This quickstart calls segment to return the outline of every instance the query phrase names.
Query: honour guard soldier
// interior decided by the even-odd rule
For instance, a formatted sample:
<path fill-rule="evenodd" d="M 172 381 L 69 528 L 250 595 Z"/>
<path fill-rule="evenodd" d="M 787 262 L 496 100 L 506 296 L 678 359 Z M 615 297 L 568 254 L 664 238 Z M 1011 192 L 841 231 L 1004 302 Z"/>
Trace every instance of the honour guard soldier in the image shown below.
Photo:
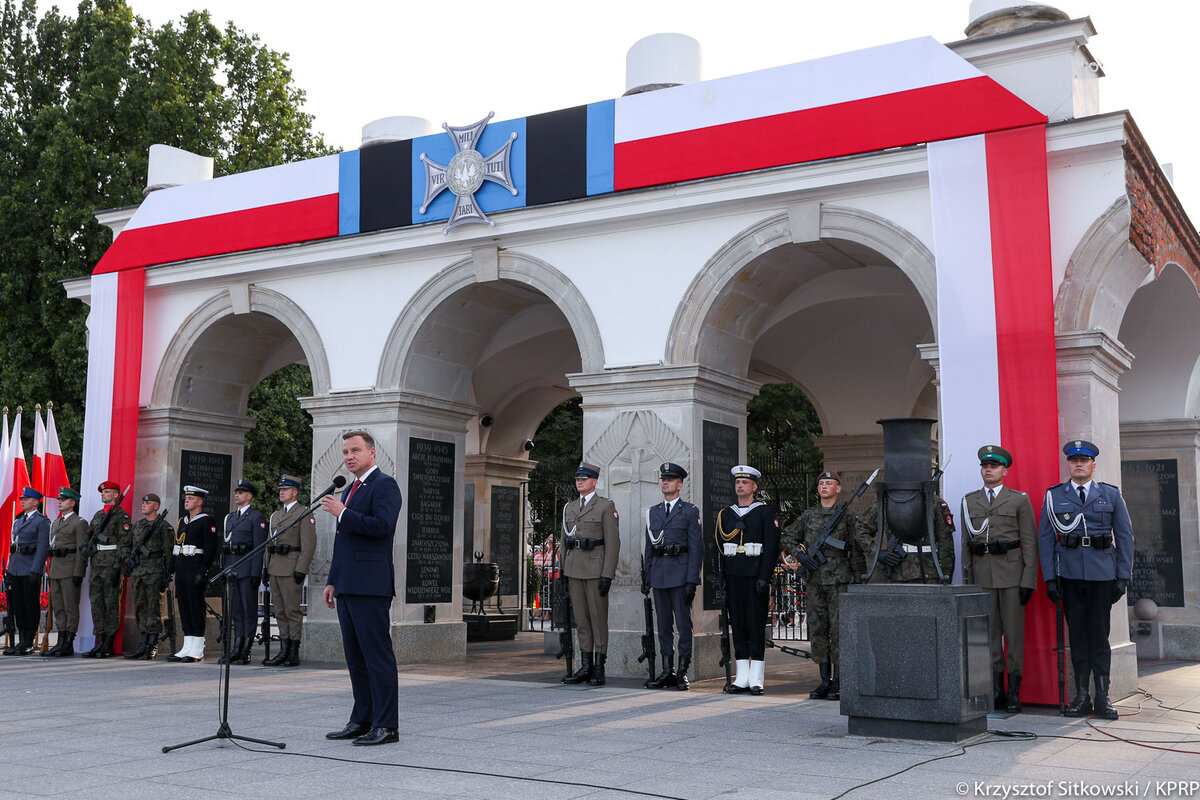
<path fill-rule="evenodd" d="M 1027 494 L 1004 486 L 1003 481 L 1014 460 L 1008 450 L 996 445 L 986 445 L 978 451 L 983 487 L 964 496 L 961 503 L 963 584 L 978 584 L 989 593 L 992 668 L 994 681 L 994 709 L 1017 714 L 1020 710 L 1019 693 L 1023 668 L 1024 608 L 1036 588 L 1038 559 L 1037 540 L 1032 506 Z M 1005 687 L 1006 665 L 1008 679 Z"/>
<path fill-rule="evenodd" d="M 285 475 L 279 481 L 279 498 L 284 507 L 273 513 L 270 519 L 270 534 L 274 535 L 280 531 L 288 529 L 275 543 L 268 545 L 261 581 L 271 587 L 273 603 L 280 633 L 280 650 L 275 656 L 262 662 L 266 666 L 298 666 L 302 627 L 301 603 L 303 586 L 310 568 L 317 542 L 315 518 L 297 503 L 302 481 L 296 477 Z"/>
<path fill-rule="evenodd" d="M 229 658 L 233 664 L 248 664 L 257 622 L 257 589 L 261 574 L 264 554 L 261 550 L 241 565 L 227 579 L 233 582 L 230 588 L 234 633 Z M 265 542 L 267 523 L 261 512 L 251 507 L 250 503 L 257 491 L 252 483 L 243 478 L 238 481 L 233 494 L 235 509 L 225 517 L 222 568 L 231 566 Z"/>
<path fill-rule="evenodd" d="M 730 693 L 762 694 L 765 676 L 765 630 L 768 614 L 770 581 L 780 554 L 780 532 L 775 510 L 754 499 L 761 473 L 751 466 L 739 465 L 732 469 L 736 504 L 718 510 L 716 522 L 716 545 L 717 571 L 728 602 L 732 641 L 737 672 L 733 682 L 724 689 Z"/>
<path fill-rule="evenodd" d="M 12 523 L 10 553 L 6 571 L 10 612 L 14 617 L 20 641 L 4 650 L 2 654 L 23 656 L 33 654 L 40 614 L 40 594 L 41 582 L 49 551 L 50 525 L 46 516 L 38 510 L 44 495 L 30 487 L 25 487 L 20 497 L 22 512 Z"/>
<path fill-rule="evenodd" d="M 120 608 L 123 589 L 120 551 L 129 549 L 132 525 L 129 515 L 120 505 L 122 494 L 118 483 L 106 480 L 97 487 L 104 507 L 92 517 L 85 547 L 91 570 L 88 583 L 94 634 L 96 641 L 94 647 L 82 655 L 86 658 L 105 658 L 114 655 L 114 640 L 120 625 Z"/>
<path fill-rule="evenodd" d="M 165 518 L 159 514 L 161 500 L 157 494 L 150 493 L 143 496 L 141 502 L 142 519 L 135 523 L 131 539 L 131 550 L 123 559 L 125 571 L 131 579 L 137 625 L 142 637 L 138 648 L 125 655 L 126 659 L 154 660 L 158 651 L 158 642 L 163 630 L 162 620 L 164 595 L 170 575 L 174 534 Z"/>
<path fill-rule="evenodd" d="M 699 509 L 693 504 L 680 499 L 682 484 L 688 473 L 678 464 L 664 463 L 659 468 L 663 502 L 650 507 L 647 512 L 644 558 L 644 578 L 647 584 L 642 590 L 653 589 L 658 638 L 663 660 L 662 673 L 647 684 L 647 688 L 676 688 L 686 691 L 689 687 L 687 675 L 692 655 L 692 606 L 699 583 L 703 551 L 702 528 Z M 675 650 L 673 640 L 673 626 L 678 633 L 679 666 L 677 674 L 674 668 Z"/>
<path fill-rule="evenodd" d="M 578 684 L 585 681 L 594 686 L 605 685 L 605 665 L 608 642 L 608 596 L 618 563 L 619 547 L 618 513 L 612 500 L 595 494 L 600 468 L 585 462 L 580 464 L 576 472 L 575 484 L 580 498 L 565 504 L 562 514 L 562 574 L 566 579 L 578 635 L 581 665 L 574 674 L 563 679 L 564 683 Z"/>
<path fill-rule="evenodd" d="M 73 643 L 78 631 L 80 592 L 87 566 L 83 548 L 89 525 L 77 513 L 80 494 L 69 487 L 61 487 L 58 494 L 60 516 L 51 524 L 49 575 L 51 605 L 55 615 L 58 640 L 46 655 L 57 657 L 69 657 L 74 655 Z"/>
<path fill-rule="evenodd" d="M 929 544 L 924 541 L 919 544 L 900 543 L 896 551 L 887 549 L 885 540 L 878 562 L 889 570 L 888 583 L 912 583 L 933 584 L 938 582 L 938 575 Z M 952 575 L 955 562 L 953 515 L 947 503 L 939 496 L 935 496 L 933 519 L 937 558 L 943 573 L 948 578 Z M 873 505 L 869 511 L 859 518 L 856 535 L 864 550 L 869 553 L 874 546 L 878 525 L 878 507 Z"/>
<path fill-rule="evenodd" d="M 841 489 L 840 474 L 835 471 L 824 471 L 817 480 L 819 505 L 807 508 L 783 533 L 783 551 L 796 559 L 806 572 L 805 592 L 808 626 L 813 660 L 818 664 L 821 682 L 810 694 L 811 699 L 840 700 L 839 653 L 839 598 L 854 581 L 853 557 L 859 549 L 854 538 L 856 517 L 848 512 L 842 515 L 819 548 L 826 558 L 822 564 L 814 558 L 812 550 L 829 520 L 836 512 Z"/>
<path fill-rule="evenodd" d="M 203 660 L 205 641 L 205 590 L 208 572 L 216 557 L 219 537 L 216 524 L 203 510 L 203 502 L 209 491 L 195 486 L 184 486 L 184 508 L 186 516 L 179 520 L 172 549 L 180 623 L 184 636 L 183 644 L 179 652 L 167 657 L 166 661 L 192 663 Z"/>
<path fill-rule="evenodd" d="M 1042 572 L 1051 601 L 1062 604 L 1068 628 L 1077 693 L 1064 715 L 1083 718 L 1094 714 L 1113 721 L 1119 717 L 1108 696 L 1111 653 L 1109 639 L 1112 606 L 1124 596 L 1131 575 L 1134 547 L 1131 520 L 1118 487 L 1092 480 L 1099 448 L 1088 441 L 1074 440 L 1064 444 L 1070 480 L 1047 489 L 1037 532 Z M 1089 673 L 1095 681 L 1095 700 L 1088 695 Z"/>

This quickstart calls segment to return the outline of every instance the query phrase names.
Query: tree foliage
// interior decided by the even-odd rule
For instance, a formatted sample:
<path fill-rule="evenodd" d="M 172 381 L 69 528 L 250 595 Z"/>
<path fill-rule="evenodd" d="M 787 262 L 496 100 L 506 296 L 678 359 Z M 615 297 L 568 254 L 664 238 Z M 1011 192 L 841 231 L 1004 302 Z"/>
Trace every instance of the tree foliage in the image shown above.
<path fill-rule="evenodd" d="M 246 435 L 242 475 L 260 489 L 252 504 L 268 515 L 277 507 L 277 488 L 281 474 L 290 474 L 302 479 L 301 499 L 309 497 L 313 439 L 311 417 L 301 409 L 296 398 L 313 394 L 311 373 L 306 365 L 292 364 L 274 372 L 253 389 L 248 400 L 248 415 L 257 420 L 257 426 Z"/>
<path fill-rule="evenodd" d="M 528 496 L 531 510 L 534 530 L 531 544 L 540 545 L 556 530 L 559 510 L 564 502 L 574 496 L 574 474 L 582 458 L 583 420 L 580 398 L 572 398 L 556 406 L 541 423 L 533 439 L 535 445 L 531 455 L 538 462 L 530 476 Z"/>
<path fill-rule="evenodd" d="M 200 10 L 157 28 L 134 15 L 123 0 L 82 0 L 73 18 L 53 9 L 38 17 L 33 0 L 0 0 L 0 308 L 4 309 L 0 335 L 0 404 L 14 407 L 52 400 L 69 474 L 79 476 L 86 377 L 86 305 L 66 298 L 60 281 L 89 274 L 113 238 L 92 216 L 96 210 L 137 204 L 142 198 L 150 146 L 159 142 L 214 157 L 216 176 L 318 156 L 330 152 L 302 109 L 304 93 L 294 85 L 286 54 L 273 51 L 231 23 L 222 29 Z"/>

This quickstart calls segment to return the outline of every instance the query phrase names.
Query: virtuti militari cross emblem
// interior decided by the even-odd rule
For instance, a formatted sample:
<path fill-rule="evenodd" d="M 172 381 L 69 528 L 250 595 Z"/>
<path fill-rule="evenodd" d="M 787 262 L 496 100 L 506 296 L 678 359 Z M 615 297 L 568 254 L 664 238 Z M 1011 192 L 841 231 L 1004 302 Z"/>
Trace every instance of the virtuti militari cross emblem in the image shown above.
<path fill-rule="evenodd" d="M 486 158 L 474 148 L 494 112 L 490 112 L 485 118 L 469 126 L 456 127 L 443 123 L 442 127 L 449 133 L 455 146 L 455 154 L 446 167 L 429 159 L 425 153 L 419 154 L 425 168 L 426 180 L 424 201 L 419 210 L 423 215 L 431 203 L 443 190 L 448 189 L 455 195 L 455 204 L 443 233 L 447 233 L 458 225 L 472 222 L 485 223 L 494 228 L 494 223 L 483 214 L 475 201 L 474 194 L 486 179 L 508 189 L 514 197 L 519 192 L 513 183 L 510 172 L 510 154 L 513 141 L 518 137 L 514 131 L 500 148 Z"/>

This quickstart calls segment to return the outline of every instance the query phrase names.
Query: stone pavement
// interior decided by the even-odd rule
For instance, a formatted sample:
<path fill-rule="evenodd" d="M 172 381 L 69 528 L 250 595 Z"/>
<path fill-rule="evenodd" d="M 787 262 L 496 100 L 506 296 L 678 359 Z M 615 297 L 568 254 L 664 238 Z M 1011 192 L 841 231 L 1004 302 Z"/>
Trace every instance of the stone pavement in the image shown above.
<path fill-rule="evenodd" d="M 0 658 L 0 799 L 51 796 L 99 798 L 176 798 L 342 796 L 361 798 L 508 798 L 625 800 L 638 797 L 707 798 L 926 798 L 998 796 L 1079 797 L 1108 793 L 1139 797 L 1200 797 L 1200 786 L 1174 786 L 1157 781 L 1191 781 L 1200 777 L 1200 713 L 1163 710 L 1158 703 L 1200 711 L 1200 664 L 1173 662 L 1144 666 L 1139 685 L 1156 699 L 1136 696 L 1117 704 L 1123 716 L 1116 722 L 1065 720 L 1048 708 L 988 722 L 992 731 L 1029 731 L 1038 738 L 977 737 L 968 746 L 849 737 L 836 703 L 806 698 L 815 678 L 812 664 L 769 652 L 767 694 L 760 697 L 722 695 L 719 681 L 704 681 L 691 692 L 645 691 L 636 680 L 619 680 L 597 689 L 559 686 L 562 664 L 541 653 L 541 635 L 522 634 L 517 642 L 471 645 L 466 660 L 400 668 L 401 742 L 367 749 L 322 738 L 345 724 L 351 702 L 345 670 L 308 665 L 293 669 L 234 666 L 229 717 L 234 734 L 287 742 L 281 753 L 219 740 L 163 754 L 161 748 L 217 732 L 220 667 L 211 660 L 193 665 L 81 659 Z M 1136 747 L 1105 734 L 1151 743 Z"/>

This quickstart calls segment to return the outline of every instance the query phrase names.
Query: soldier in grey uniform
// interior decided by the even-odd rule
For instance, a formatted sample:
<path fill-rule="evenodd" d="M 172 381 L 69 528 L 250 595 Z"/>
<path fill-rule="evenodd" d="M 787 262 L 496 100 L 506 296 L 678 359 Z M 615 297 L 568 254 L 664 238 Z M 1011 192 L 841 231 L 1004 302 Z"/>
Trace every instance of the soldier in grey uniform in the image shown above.
<path fill-rule="evenodd" d="M 586 682 L 597 687 L 605 684 L 605 665 L 608 642 L 608 596 L 617 566 L 620 546 L 617 511 L 612 501 L 595 493 L 600 468 L 585 462 L 578 466 L 575 482 L 580 498 L 565 504 L 562 514 L 562 575 L 566 579 L 579 641 L 581 666 L 573 675 L 563 678 L 563 682 L 575 684 Z"/>
<path fill-rule="evenodd" d="M 30 487 L 25 487 L 20 497 L 22 512 L 12 523 L 10 551 L 6 574 L 8 583 L 7 594 L 10 612 L 14 617 L 19 639 L 16 644 L 3 650 L 4 655 L 29 655 L 33 653 L 40 614 L 40 589 L 49 549 L 50 524 L 48 518 L 38 510 L 44 495 Z"/>
<path fill-rule="evenodd" d="M 808 576 L 805 583 L 806 612 L 813 660 L 818 664 L 821 681 L 810 694 L 811 699 L 840 700 L 839 651 L 839 598 L 855 578 L 852 561 L 859 548 L 855 539 L 856 517 L 847 511 L 837 523 L 821 548 L 826 560 L 818 564 L 811 549 L 836 510 L 841 489 L 840 474 L 835 471 L 825 471 L 819 477 L 817 483 L 819 505 L 807 508 L 782 534 L 783 551 L 797 560 L 804 568 Z"/>
<path fill-rule="evenodd" d="M 1037 538 L 1032 506 L 1026 493 L 1005 486 L 1003 481 L 1014 460 L 1009 452 L 998 445 L 986 445 L 978 451 L 983 487 L 964 496 L 961 503 L 963 584 L 979 584 L 990 596 L 991 652 L 996 710 L 1018 713 L 1021 709 L 1019 694 L 1023 669 L 1025 607 L 1036 588 L 1038 559 Z M 1007 646 L 1007 666 L 1005 655 L 1005 642 Z M 1008 679 L 1005 687 L 1006 665 Z"/>
<path fill-rule="evenodd" d="M 1112 606 L 1124 597 L 1131 575 L 1134 547 L 1131 519 L 1118 487 L 1093 480 L 1099 447 L 1085 440 L 1072 440 L 1062 447 L 1067 458 L 1070 480 L 1047 489 L 1037 530 L 1042 573 L 1050 600 L 1062 603 L 1068 628 L 1077 693 L 1064 715 L 1083 718 L 1092 714 L 1115 721 L 1119 715 L 1108 698 L 1111 654 L 1109 639 Z M 1095 680 L 1095 703 L 1087 692 L 1089 673 Z"/>
<path fill-rule="evenodd" d="M 114 640 L 120 625 L 120 606 L 123 589 L 120 554 L 121 548 L 128 552 L 132 526 L 129 515 L 117 502 L 120 495 L 120 484 L 106 480 L 98 486 L 104 508 L 92 517 L 85 546 L 86 554 L 90 561 L 89 595 L 96 643 L 92 649 L 82 655 L 86 658 L 105 658 L 114 655 Z"/>
<path fill-rule="evenodd" d="M 142 519 L 135 524 L 130 539 L 130 551 L 123 558 L 123 566 L 132 584 L 135 613 L 138 628 L 142 636 L 138 648 L 125 655 L 126 659 L 154 660 L 158 650 L 158 642 L 163 630 L 162 620 L 164 595 L 172 569 L 174 534 L 165 518 L 159 514 L 161 500 L 157 494 L 150 493 L 143 496 L 141 503 Z"/>
<path fill-rule="evenodd" d="M 315 552 L 317 537 L 314 517 L 310 514 L 303 514 L 303 519 L 297 520 L 306 510 L 298 501 L 301 484 L 300 478 L 284 474 L 279 481 L 279 498 L 284 507 L 273 513 L 270 519 L 270 534 L 274 535 L 281 530 L 288 529 L 275 543 L 268 545 L 261 581 L 270 587 L 281 639 L 280 651 L 273 657 L 262 661 L 264 666 L 298 666 L 303 620 L 301 613 L 302 590 Z"/>
<path fill-rule="evenodd" d="M 257 620 L 257 589 L 263 569 L 263 552 L 259 551 L 246 562 L 239 565 L 227 579 L 231 581 L 230 593 L 232 604 L 230 611 L 233 615 L 234 637 L 229 656 L 230 663 L 246 665 L 250 663 L 250 656 Z M 267 535 L 267 522 L 262 513 L 249 505 L 257 492 L 256 487 L 250 482 L 243 478 L 238 481 L 233 494 L 235 509 L 226 516 L 224 524 L 223 569 L 242 561 L 243 557 L 265 542 Z M 221 656 L 220 663 L 224 663 L 225 656 Z"/>
<path fill-rule="evenodd" d="M 693 504 L 680 499 L 682 484 L 688 473 L 682 466 L 665 462 L 659 469 L 663 502 L 650 507 L 647 512 L 645 531 L 643 594 L 647 594 L 653 589 L 656 621 L 663 666 L 660 675 L 646 684 L 647 688 L 660 689 L 673 687 L 683 691 L 689 688 L 687 675 L 692 655 L 692 604 L 700 581 L 700 570 L 703 558 L 702 526 L 699 509 Z M 678 631 L 679 668 L 675 671 L 674 631 Z"/>
<path fill-rule="evenodd" d="M 83 552 L 84 541 L 89 526 L 77 513 L 80 494 L 69 487 L 61 487 L 58 494 L 60 517 L 52 522 L 50 532 L 49 580 L 51 604 L 54 613 L 58 638 L 56 644 L 46 654 L 51 657 L 69 657 L 74 655 L 73 643 L 78 631 L 80 591 L 88 564 Z"/>

